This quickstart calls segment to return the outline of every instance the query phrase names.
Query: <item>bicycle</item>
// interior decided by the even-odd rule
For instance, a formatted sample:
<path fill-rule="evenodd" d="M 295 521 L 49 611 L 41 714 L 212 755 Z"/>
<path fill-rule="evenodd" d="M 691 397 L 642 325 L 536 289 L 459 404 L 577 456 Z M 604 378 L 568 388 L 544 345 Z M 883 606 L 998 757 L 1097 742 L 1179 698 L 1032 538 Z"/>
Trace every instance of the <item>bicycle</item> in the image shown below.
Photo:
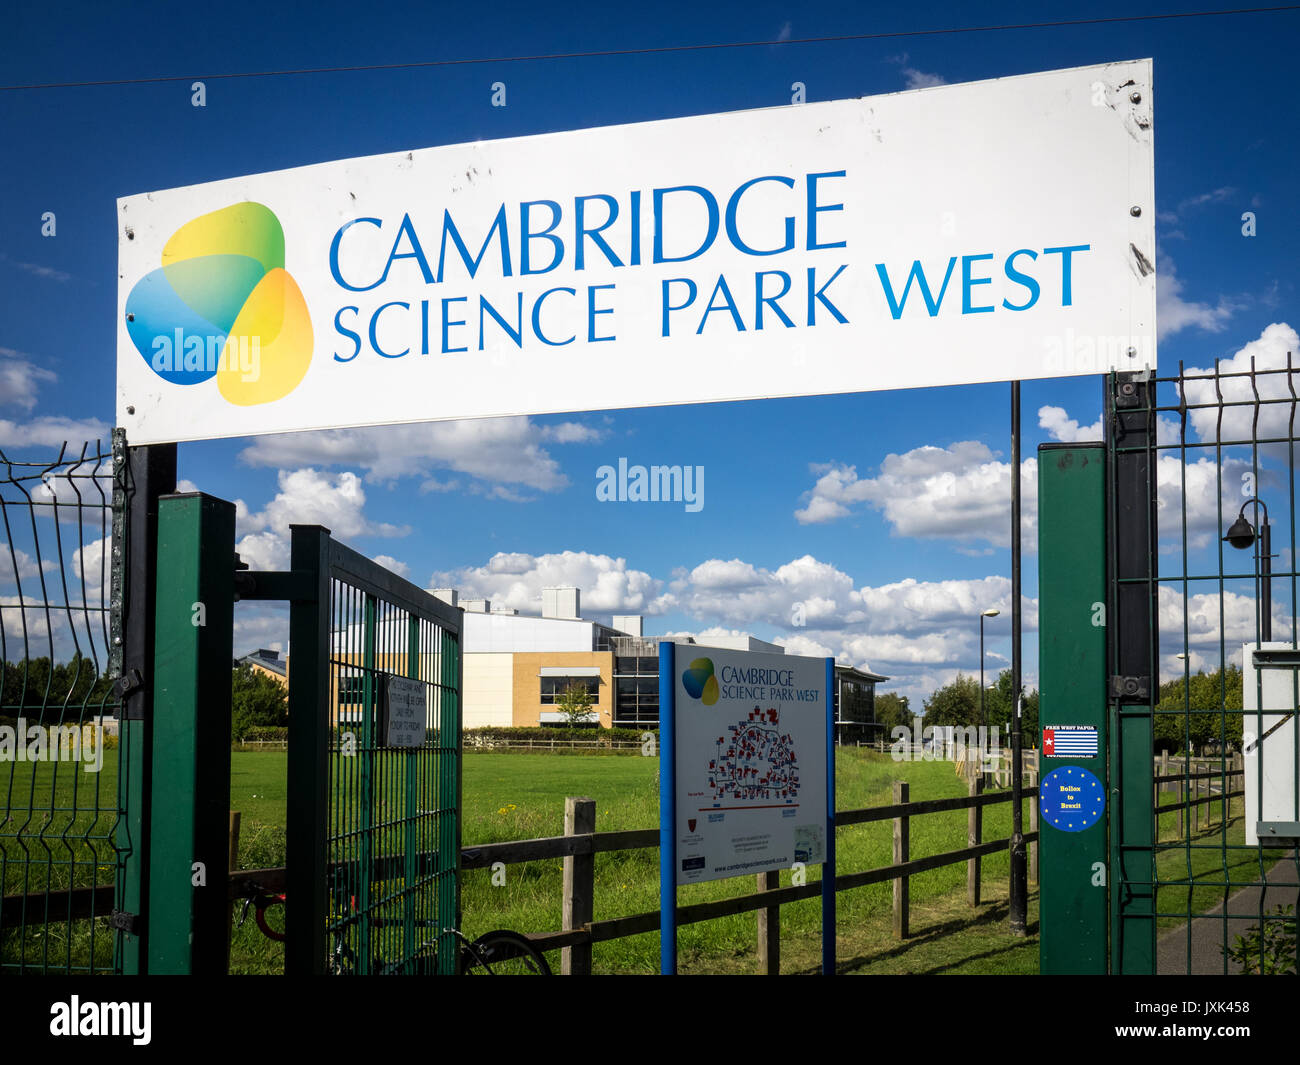
<path fill-rule="evenodd" d="M 551 969 L 543 956 L 525 936 L 507 929 L 491 930 L 472 941 L 454 926 L 440 929 L 459 941 L 455 975 L 552 975 Z M 408 961 L 388 962 L 377 956 L 372 969 L 376 975 L 433 975 L 438 973 L 438 948 L 437 939 L 423 942 Z M 285 893 L 268 893 L 256 884 L 249 884 L 239 924 L 243 925 L 251 906 L 259 931 L 274 941 L 283 942 L 287 936 L 267 922 L 267 911 L 286 902 Z M 355 975 L 360 967 L 358 957 L 349 944 L 346 924 L 330 930 L 333 939 L 328 968 L 332 975 Z M 403 926 L 403 919 L 370 918 L 370 927 Z M 417 928 L 433 928 L 437 922 L 416 919 Z"/>

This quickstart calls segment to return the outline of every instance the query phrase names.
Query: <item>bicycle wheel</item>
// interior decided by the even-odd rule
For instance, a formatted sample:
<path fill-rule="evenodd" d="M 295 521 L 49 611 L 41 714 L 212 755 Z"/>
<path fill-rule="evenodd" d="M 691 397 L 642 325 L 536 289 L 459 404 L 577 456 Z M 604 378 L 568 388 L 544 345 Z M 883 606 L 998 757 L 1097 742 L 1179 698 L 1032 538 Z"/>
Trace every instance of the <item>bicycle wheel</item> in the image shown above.
<path fill-rule="evenodd" d="M 527 938 L 515 932 L 507 930 L 496 930 L 483 934 L 471 944 L 462 944 L 460 956 L 461 975 L 552 975 L 544 956 L 534 948 Z"/>

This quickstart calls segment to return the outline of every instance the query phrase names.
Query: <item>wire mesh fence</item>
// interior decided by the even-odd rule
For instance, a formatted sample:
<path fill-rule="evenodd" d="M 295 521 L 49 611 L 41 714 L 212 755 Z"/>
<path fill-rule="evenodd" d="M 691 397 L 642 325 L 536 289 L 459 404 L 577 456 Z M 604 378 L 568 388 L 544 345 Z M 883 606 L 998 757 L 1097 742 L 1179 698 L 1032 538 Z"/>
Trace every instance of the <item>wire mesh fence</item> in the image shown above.
<path fill-rule="evenodd" d="M 121 546 L 121 517 L 129 486 L 114 481 L 114 451 L 95 441 L 73 449 L 66 444 L 43 461 L 20 461 L 0 452 L 0 896 L 0 972 L 97 972 L 114 970 L 115 934 L 100 915 L 109 912 L 121 864 L 117 699 L 113 691 L 114 661 L 113 597 L 120 599 L 120 573 L 114 581 L 114 556 Z"/>
<path fill-rule="evenodd" d="M 1296 460 L 1297 373 L 1293 353 L 1263 351 L 1206 369 L 1179 367 L 1177 375 L 1156 378 L 1154 473 L 1159 528 L 1154 640 L 1162 681 L 1152 694 L 1156 765 L 1155 875 L 1158 973 L 1220 973 L 1286 971 L 1295 969 L 1295 907 L 1300 898 L 1300 859 L 1294 846 L 1256 842 L 1259 821 L 1300 822 L 1296 786 L 1300 756 L 1294 713 L 1300 705 L 1300 656 L 1297 651 Z"/>
<path fill-rule="evenodd" d="M 336 974 L 408 973 L 431 970 L 452 974 L 458 946 L 449 931 L 458 921 L 460 712 L 458 634 L 404 598 L 400 605 L 371 587 L 360 587 L 336 567 L 331 578 L 329 663 L 331 707 L 329 859 L 330 863 L 329 968 Z M 388 574 L 374 566 L 370 578 Z"/>

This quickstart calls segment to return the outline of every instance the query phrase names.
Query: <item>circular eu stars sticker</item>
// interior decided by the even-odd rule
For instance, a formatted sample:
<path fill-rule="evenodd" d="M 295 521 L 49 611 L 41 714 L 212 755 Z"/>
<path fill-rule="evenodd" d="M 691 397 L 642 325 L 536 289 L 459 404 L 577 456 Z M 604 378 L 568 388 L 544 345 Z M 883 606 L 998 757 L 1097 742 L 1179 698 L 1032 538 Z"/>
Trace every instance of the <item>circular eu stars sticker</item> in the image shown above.
<path fill-rule="evenodd" d="M 1101 818 L 1105 807 L 1105 789 L 1095 775 L 1088 770 L 1077 766 L 1066 766 L 1055 769 L 1042 779 L 1040 787 L 1040 814 L 1045 824 L 1066 832 L 1079 832 L 1091 827 Z"/>

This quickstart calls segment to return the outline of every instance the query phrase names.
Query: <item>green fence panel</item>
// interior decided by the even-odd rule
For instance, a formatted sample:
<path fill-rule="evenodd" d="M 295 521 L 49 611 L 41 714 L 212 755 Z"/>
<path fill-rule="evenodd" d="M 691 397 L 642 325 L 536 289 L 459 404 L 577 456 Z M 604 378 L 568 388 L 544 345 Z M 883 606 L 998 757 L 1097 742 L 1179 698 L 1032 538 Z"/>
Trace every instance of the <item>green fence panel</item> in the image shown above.
<path fill-rule="evenodd" d="M 110 622 L 114 532 L 127 498 L 123 490 L 114 501 L 114 458 L 108 447 L 92 443 L 60 450 L 39 461 L 19 461 L 0 452 L 0 974 L 120 972 L 119 933 L 109 925 L 129 844 L 122 838 L 121 758 L 134 753 L 129 745 L 118 746 L 118 699 L 112 685 Z"/>

